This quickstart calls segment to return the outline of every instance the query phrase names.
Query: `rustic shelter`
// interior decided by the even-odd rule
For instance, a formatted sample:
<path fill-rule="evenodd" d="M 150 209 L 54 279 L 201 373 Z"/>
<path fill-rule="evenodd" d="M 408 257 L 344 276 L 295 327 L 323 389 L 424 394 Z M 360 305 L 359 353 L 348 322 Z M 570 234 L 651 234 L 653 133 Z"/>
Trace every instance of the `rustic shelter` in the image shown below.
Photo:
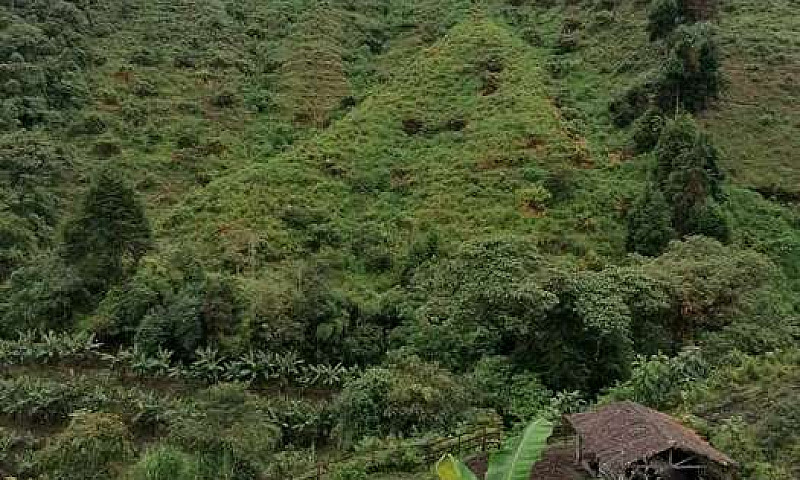
<path fill-rule="evenodd" d="M 705 479 L 726 480 L 734 477 L 736 463 L 724 454 L 716 450 L 692 430 L 685 427 L 670 416 L 632 402 L 620 402 L 604 406 L 592 412 L 569 415 L 564 418 L 575 433 L 576 461 L 592 476 L 616 480 L 694 480 Z"/>

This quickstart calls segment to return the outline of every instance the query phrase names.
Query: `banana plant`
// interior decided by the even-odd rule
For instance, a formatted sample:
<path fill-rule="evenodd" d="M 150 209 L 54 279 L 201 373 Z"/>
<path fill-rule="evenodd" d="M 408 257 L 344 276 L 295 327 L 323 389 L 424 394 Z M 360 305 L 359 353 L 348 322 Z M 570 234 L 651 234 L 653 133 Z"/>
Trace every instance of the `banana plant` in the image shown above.
<path fill-rule="evenodd" d="M 553 423 L 540 419 L 529 424 L 520 436 L 509 439 L 501 450 L 490 456 L 488 469 L 485 480 L 529 480 L 532 466 L 540 460 L 547 445 L 547 440 L 553 432 Z M 436 465 L 436 471 L 440 480 L 477 480 L 476 476 L 461 462 L 448 453 Z"/>

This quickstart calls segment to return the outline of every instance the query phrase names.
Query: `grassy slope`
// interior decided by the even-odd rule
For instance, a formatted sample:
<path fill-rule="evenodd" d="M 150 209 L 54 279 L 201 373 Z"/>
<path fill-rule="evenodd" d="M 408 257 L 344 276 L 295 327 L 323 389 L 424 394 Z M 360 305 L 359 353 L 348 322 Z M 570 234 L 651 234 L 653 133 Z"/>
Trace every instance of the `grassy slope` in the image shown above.
<path fill-rule="evenodd" d="M 609 25 L 594 10 L 544 9 L 531 18 L 542 44 L 532 47 L 499 19 L 465 18 L 464 2 L 455 1 L 446 24 L 462 22 L 433 46 L 414 35 L 403 36 L 374 65 L 365 60 L 348 65 L 351 75 L 365 64 L 377 70 L 374 78 L 351 78 L 359 105 L 321 133 L 291 124 L 277 112 L 257 113 L 247 99 L 251 93 L 274 92 L 280 78 L 267 64 L 293 46 L 285 28 L 303 15 L 305 3 L 250 1 L 242 5 L 249 19 L 244 22 L 210 2 L 134 2 L 125 22 L 97 44 L 108 60 L 93 73 L 95 110 L 111 125 L 110 131 L 99 138 L 73 137 L 68 140 L 95 162 L 112 162 L 126 170 L 146 197 L 160 239 L 158 256 L 183 248 L 212 268 L 233 271 L 258 282 L 290 276 L 298 265 L 312 258 L 338 267 L 341 287 L 370 292 L 390 287 L 389 269 L 371 264 L 366 255 L 400 257 L 410 241 L 427 231 L 438 231 L 451 242 L 499 232 L 534 236 L 547 253 L 581 259 L 582 267 L 615 261 L 622 256 L 623 210 L 641 187 L 646 157 L 619 162 L 626 134 L 612 128 L 605 109 L 612 92 L 652 65 L 641 7 L 622 1 Z M 722 101 L 703 118 L 723 152 L 727 167 L 737 185 L 799 192 L 798 138 L 798 21 L 789 0 L 762 2 L 738 0 L 719 17 L 731 84 Z M 797 281 L 800 249 L 797 214 L 735 185 L 728 204 L 738 245 L 759 247 L 784 264 L 787 275 Z M 562 17 L 578 16 L 584 23 L 581 49 L 562 58 L 570 71 L 564 78 L 549 79 L 545 71 Z M 545 213 L 523 207 L 523 191 L 557 174 L 568 180 L 568 194 L 551 201 Z M 178 147 L 178 139 L 198 135 L 201 145 L 220 141 L 223 150 L 202 156 Z M 198 69 L 177 68 L 171 60 L 187 48 L 198 50 L 197 38 L 203 39 Z M 109 159 L 93 157 L 93 143 L 104 139 L 120 143 L 122 154 Z M 143 47 L 161 51 L 162 60 L 152 66 L 130 65 L 131 57 Z M 209 100 L 224 87 L 241 96 L 234 107 L 219 108 Z M 496 93 L 485 95 L 489 59 L 500 60 Z M 157 86 L 158 96 L 139 98 L 132 91 L 142 79 Z M 735 413 L 755 412 L 764 392 L 756 391 Z M 434 17 L 444 12 L 420 0 L 412 8 Z M 424 128 L 411 136 L 402 129 L 405 120 L 415 120 Z M 255 25 L 263 29 L 264 38 L 246 33 Z M 217 17 L 224 25 L 214 35 L 211 21 Z M 721 403 L 728 394 L 724 386 L 715 386 Z M 130 121 L 138 108 L 145 122 Z"/>
<path fill-rule="evenodd" d="M 718 26 L 728 84 L 719 102 L 700 117 L 721 152 L 721 160 L 729 179 L 727 209 L 733 225 L 734 244 L 766 252 L 783 267 L 796 289 L 798 274 L 795 266 L 800 254 L 800 235 L 797 204 L 779 205 L 750 190 L 783 192 L 789 198 L 798 190 L 800 169 L 796 146 L 798 135 L 796 75 L 799 61 L 796 36 L 791 34 L 798 26 L 797 16 L 788 14 L 789 2 L 776 1 L 755 3 L 747 0 L 726 3 L 715 22 Z M 568 7 L 560 11 L 564 18 L 571 18 L 580 24 L 580 45 L 578 49 L 561 57 L 562 74 L 555 80 L 557 93 L 562 96 L 567 109 L 577 110 L 591 148 L 596 155 L 613 154 L 627 144 L 626 132 L 614 128 L 608 114 L 608 103 L 614 94 L 637 81 L 637 77 L 656 67 L 660 57 L 657 46 L 648 41 L 646 30 L 646 9 L 635 2 L 619 2 L 611 15 L 599 9 Z M 638 170 L 650 160 L 646 155 L 630 159 L 623 156 L 623 168 Z M 744 62 L 751 65 L 752 72 L 744 76 L 736 65 Z M 644 177 L 640 174 L 629 177 L 640 182 Z M 753 89 L 753 79 L 764 85 Z M 745 91 L 757 98 L 744 99 Z"/>
<path fill-rule="evenodd" d="M 727 85 L 719 102 L 701 117 L 723 153 L 723 164 L 736 183 L 766 191 L 775 190 L 794 195 L 800 192 L 800 169 L 798 165 L 798 139 L 800 135 L 800 91 L 798 87 L 800 80 L 800 26 L 794 2 L 787 0 L 774 0 L 763 2 L 737 0 L 724 3 L 714 21 L 718 28 Z M 571 62 L 572 69 L 564 81 L 576 103 L 594 117 L 599 124 L 610 124 L 605 108 L 613 93 L 636 80 L 637 75 L 657 65 L 659 56 L 656 48 L 649 44 L 646 32 L 646 9 L 635 2 L 619 2 L 611 18 L 597 10 L 576 7 L 566 14 L 582 21 L 582 48 L 576 55 L 579 63 Z M 613 132 L 610 138 L 605 136 L 603 141 L 614 141 Z"/>
<path fill-rule="evenodd" d="M 396 68 L 388 82 L 375 89 L 355 110 L 317 137 L 289 151 L 215 181 L 201 193 L 188 200 L 164 226 L 164 230 L 198 245 L 209 261 L 229 267 L 259 270 L 270 258 L 286 262 L 309 253 L 310 236 L 321 228 L 329 229 L 340 239 L 328 241 L 330 247 L 350 249 L 345 255 L 355 255 L 362 244 L 384 244 L 390 253 L 399 253 L 416 232 L 434 229 L 455 240 L 499 232 L 534 233 L 539 219 L 521 204 L 521 192 L 549 169 L 581 162 L 581 153 L 574 141 L 563 131 L 543 85 L 542 54 L 513 36 L 509 30 L 486 19 L 472 19 L 453 29 L 443 40 Z M 496 75 L 497 91 L 488 95 L 484 90 L 488 75 Z M 493 74 L 487 70 L 487 62 L 501 63 L 503 71 Z M 420 132 L 404 132 L 404 123 L 418 122 Z M 312 217 L 307 223 L 293 219 L 297 216 Z M 324 246 L 319 255 L 329 253 Z"/>
<path fill-rule="evenodd" d="M 734 2 L 726 2 L 719 19 L 722 48 L 726 55 L 724 66 L 730 83 L 718 107 L 707 114 L 704 121 L 724 151 L 727 168 L 737 182 L 768 191 L 772 190 L 783 191 L 795 196 L 800 195 L 800 97 L 800 19 L 797 14 L 797 3 L 789 0 L 752 1 L 741 0 Z"/>

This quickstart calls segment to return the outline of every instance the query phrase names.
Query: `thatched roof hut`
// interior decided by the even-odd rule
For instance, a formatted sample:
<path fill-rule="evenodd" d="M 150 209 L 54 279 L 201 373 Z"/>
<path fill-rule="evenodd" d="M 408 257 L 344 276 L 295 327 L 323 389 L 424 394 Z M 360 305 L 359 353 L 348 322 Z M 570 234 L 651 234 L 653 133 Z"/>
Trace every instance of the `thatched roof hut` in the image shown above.
<path fill-rule="evenodd" d="M 592 475 L 613 479 L 644 479 L 685 480 L 699 478 L 730 478 L 736 463 L 726 455 L 716 450 L 691 429 L 685 427 L 670 416 L 632 402 L 620 402 L 603 406 L 596 411 L 565 416 L 566 420 L 576 434 L 576 460 Z"/>

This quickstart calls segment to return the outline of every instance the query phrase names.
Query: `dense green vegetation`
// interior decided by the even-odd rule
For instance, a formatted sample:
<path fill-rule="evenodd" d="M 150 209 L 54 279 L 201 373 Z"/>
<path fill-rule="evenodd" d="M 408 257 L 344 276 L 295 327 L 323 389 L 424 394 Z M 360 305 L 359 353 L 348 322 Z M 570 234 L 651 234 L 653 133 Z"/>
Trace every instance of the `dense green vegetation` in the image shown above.
<path fill-rule="evenodd" d="M 800 353 L 800 168 L 798 164 L 800 23 L 792 0 L 731 0 L 702 15 L 684 1 L 426 0 L 0 0 L 0 477 L 55 479 L 298 479 L 330 461 L 329 479 L 434 478 L 420 444 L 497 417 L 509 433 L 519 434 L 527 423 L 614 399 L 632 399 L 679 416 L 740 462 L 744 479 L 791 479 L 800 476 Z"/>

